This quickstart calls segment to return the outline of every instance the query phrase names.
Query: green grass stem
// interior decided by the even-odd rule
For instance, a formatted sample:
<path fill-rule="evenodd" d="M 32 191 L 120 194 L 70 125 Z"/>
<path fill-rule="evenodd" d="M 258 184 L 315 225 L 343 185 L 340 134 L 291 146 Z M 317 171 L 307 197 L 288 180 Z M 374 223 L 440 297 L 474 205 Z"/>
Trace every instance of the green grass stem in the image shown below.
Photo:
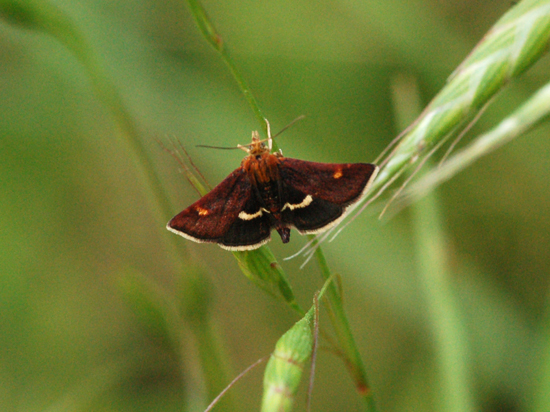
<path fill-rule="evenodd" d="M 267 124 L 258 103 L 246 81 L 233 61 L 225 44 L 221 36 L 216 29 L 201 3 L 197 0 L 187 0 L 198 27 L 206 41 L 220 54 L 220 56 L 229 69 L 234 78 L 261 126 L 265 136 L 267 137 Z"/>
<path fill-rule="evenodd" d="M 435 195 L 432 194 L 421 201 L 416 202 L 413 207 L 412 219 L 416 243 L 417 255 L 417 264 L 420 288 L 424 293 L 424 297 L 427 303 L 429 323 L 435 344 L 435 357 L 439 376 L 438 387 L 434 392 L 440 394 L 438 410 L 444 410 L 450 412 L 471 412 L 478 410 L 475 406 L 470 386 L 472 381 L 469 366 L 468 346 L 464 324 L 461 317 L 459 307 L 453 292 L 453 288 L 449 270 L 446 243 L 442 220 Z"/>
<path fill-rule="evenodd" d="M 335 283 L 331 282 L 328 286 L 327 292 L 328 310 L 332 325 L 336 333 L 339 344 L 345 358 L 346 365 L 353 380 L 357 392 L 364 401 L 364 411 L 373 412 L 377 411 L 373 393 L 368 382 L 366 370 L 351 329 L 347 315 L 344 308 L 340 291 Z M 322 277 L 327 281 L 333 277 L 323 252 L 321 248 L 316 248 L 315 252 L 315 256 L 321 272 Z"/>

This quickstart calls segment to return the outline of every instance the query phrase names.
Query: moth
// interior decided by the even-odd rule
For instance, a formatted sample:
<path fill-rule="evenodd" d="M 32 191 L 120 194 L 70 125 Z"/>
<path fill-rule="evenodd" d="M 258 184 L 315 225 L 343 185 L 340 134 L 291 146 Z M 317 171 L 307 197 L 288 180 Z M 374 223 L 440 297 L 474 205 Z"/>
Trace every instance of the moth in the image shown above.
<path fill-rule="evenodd" d="M 283 243 L 289 243 L 291 228 L 295 228 L 300 234 L 314 234 L 319 233 L 335 225 L 344 217 L 347 208 L 362 197 L 378 173 L 378 165 L 363 163 L 343 164 L 318 163 L 284 157 L 281 152 L 271 153 L 272 141 L 268 126 L 268 146 L 261 140 L 257 131 L 252 132 L 252 142 L 247 146 L 237 146 L 249 153 L 241 162 L 240 167 L 235 170 L 211 191 L 169 221 L 167 229 L 192 241 L 216 243 L 222 248 L 233 251 L 242 251 L 256 249 L 269 242 L 272 228 L 277 231 Z"/>

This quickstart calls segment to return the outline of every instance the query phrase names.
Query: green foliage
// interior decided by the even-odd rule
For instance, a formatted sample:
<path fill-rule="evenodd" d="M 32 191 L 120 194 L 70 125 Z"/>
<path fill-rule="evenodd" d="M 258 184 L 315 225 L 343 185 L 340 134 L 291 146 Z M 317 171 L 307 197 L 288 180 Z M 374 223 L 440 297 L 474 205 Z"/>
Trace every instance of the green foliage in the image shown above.
<path fill-rule="evenodd" d="M 258 375 L 231 389 L 231 395 L 216 407 L 223 411 L 252 410 L 273 408 L 272 389 L 282 381 L 293 395 L 311 349 L 311 330 L 304 319 L 288 330 L 320 282 L 311 263 L 301 272 L 296 261 L 284 262 L 281 258 L 295 253 L 305 241 L 294 235 L 291 244 L 231 255 L 212 245 L 194 245 L 164 230 L 168 218 L 197 198 L 154 142 L 175 133 L 207 178 L 216 183 L 240 163 L 240 155 L 192 150 L 197 142 L 226 147 L 244 143 L 266 114 L 275 130 L 303 112 L 309 117 L 277 139 L 286 155 L 317 161 L 369 161 L 391 141 L 396 131 L 389 90 L 394 78 L 405 72 L 419 84 L 419 95 L 430 103 L 388 158 L 372 193 L 425 159 L 432 148 L 457 135 L 492 101 L 472 131 L 479 137 L 440 168 L 441 178 L 462 173 L 433 198 L 382 226 L 364 213 L 332 243 L 324 243 L 316 256 L 323 280 L 341 272 L 342 287 L 329 287 L 322 341 L 330 351 L 321 351 L 312 410 L 374 410 L 374 398 L 382 410 L 548 410 L 548 264 L 550 258 L 547 124 L 547 60 L 532 67 L 546 52 L 550 35 L 550 1 L 524 1 L 515 4 L 440 2 L 295 2 L 242 4 L 183 2 L 114 1 L 0 0 L 1 58 L 0 177 L 0 283 L 0 410 L 199 411 L 228 384 L 235 372 L 276 348 L 266 372 L 267 390 L 263 393 Z M 427 185 L 411 192 L 415 199 L 435 186 Z M 526 137 L 500 147 L 519 135 Z"/>

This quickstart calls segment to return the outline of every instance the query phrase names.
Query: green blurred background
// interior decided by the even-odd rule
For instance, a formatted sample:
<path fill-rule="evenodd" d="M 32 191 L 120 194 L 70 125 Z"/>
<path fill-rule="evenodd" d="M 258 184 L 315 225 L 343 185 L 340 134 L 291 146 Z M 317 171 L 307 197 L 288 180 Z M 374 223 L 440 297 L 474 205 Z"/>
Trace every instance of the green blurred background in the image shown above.
<path fill-rule="evenodd" d="M 204 386 L 192 321 L 181 322 L 183 361 L 175 361 L 162 337 L 155 336 L 125 298 L 129 278 L 139 278 L 170 303 L 178 300 L 190 273 L 195 273 L 211 287 L 210 315 L 231 376 L 272 351 L 277 338 L 297 320 L 282 303 L 265 295 L 243 276 L 231 254 L 214 245 L 198 245 L 177 237 L 176 245 L 188 266 L 174 271 L 169 234 L 154 205 L 139 163 L 121 135 L 113 114 L 98 97 L 85 67 L 58 40 L 38 30 L 27 30 L 2 18 L 0 34 L 0 411 L 202 411 Z M 327 162 L 371 162 L 399 131 L 392 105 L 391 84 L 402 74 L 416 80 L 425 105 L 484 34 L 511 5 L 509 1 L 329 1 L 210 1 L 203 2 L 276 132 L 302 113 L 308 116 L 277 139 L 288 157 Z M 520 411 L 529 409 L 536 387 L 544 341 L 550 253 L 549 126 L 545 125 L 488 156 L 437 190 L 444 224 L 454 292 L 465 329 L 472 390 L 480 411 Z M 173 136 L 180 140 L 212 185 L 238 166 L 244 153 L 196 149 L 195 144 L 226 146 L 248 143 L 257 121 L 222 61 L 200 36 L 184 1 L 122 0 L 51 1 L 66 14 L 97 53 L 110 79 L 115 83 L 170 196 L 173 215 L 198 198 L 171 157 L 156 144 Z M 418 285 L 416 254 L 410 211 L 406 210 L 390 220 L 379 221 L 374 213 L 364 213 L 334 242 L 324 246 L 330 266 L 342 276 L 345 304 L 382 411 L 439 410 L 438 375 L 424 294 Z M 343 363 L 329 352 L 319 352 L 313 406 L 316 411 L 358 410 L 360 403 Z M 549 79 L 547 56 L 500 95 L 468 136 L 488 130 Z M 301 258 L 283 263 L 301 304 L 307 306 L 322 283 L 313 262 L 300 271 Z M 234 388 L 234 399 L 242 411 L 258 410 L 262 391 L 261 367 Z M 269 245 L 280 261 L 306 243 L 295 233 L 287 246 L 276 239 Z M 303 407 L 303 391 L 299 392 L 297 410 Z"/>

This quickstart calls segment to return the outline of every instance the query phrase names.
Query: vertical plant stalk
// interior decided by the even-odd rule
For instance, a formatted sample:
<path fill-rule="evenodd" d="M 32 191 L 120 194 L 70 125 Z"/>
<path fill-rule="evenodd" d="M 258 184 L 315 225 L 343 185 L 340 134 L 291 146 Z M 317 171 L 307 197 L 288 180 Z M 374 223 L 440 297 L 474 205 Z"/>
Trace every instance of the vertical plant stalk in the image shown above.
<path fill-rule="evenodd" d="M 269 290 L 273 285 L 277 285 L 280 295 L 295 312 L 301 315 L 304 313 L 295 300 L 291 287 L 284 272 L 269 249 L 263 245 L 260 249 L 251 251 L 233 253 L 238 262 L 241 269 L 245 275 L 264 290 L 271 294 Z M 229 69 L 246 99 L 261 125 L 267 137 L 268 124 L 251 90 L 230 56 L 221 36 L 217 31 L 201 4 L 198 0 L 187 0 L 200 32 L 206 40 L 218 53 Z M 273 142 L 273 149 L 277 150 L 276 142 Z"/>
<path fill-rule="evenodd" d="M 267 136 L 267 124 L 258 103 L 251 90 L 232 59 L 228 51 L 220 34 L 218 33 L 201 4 L 198 0 L 187 0 L 191 10 L 199 29 L 207 41 L 219 54 L 229 69 L 246 99 L 261 125 L 265 135 Z"/>
<path fill-rule="evenodd" d="M 357 392 L 364 401 L 364 410 L 370 412 L 376 412 L 377 410 L 373 394 L 368 381 L 365 367 L 354 338 L 343 304 L 340 292 L 335 282 L 331 282 L 328 286 L 327 293 L 328 307 L 332 325 L 334 329 L 349 372 L 352 378 Z M 321 248 L 315 248 L 315 255 L 323 278 L 326 282 L 333 276 Z"/>
<path fill-rule="evenodd" d="M 414 199 L 412 220 L 416 242 L 419 284 L 428 308 L 427 314 L 435 344 L 435 356 L 439 377 L 438 382 L 440 386 L 432 392 L 439 394 L 441 402 L 435 409 L 453 412 L 471 412 L 475 410 L 470 387 L 471 381 L 467 351 L 466 333 L 460 318 L 459 306 L 453 293 L 449 270 L 447 263 L 446 242 L 443 230 L 443 225 L 435 194 L 421 201 Z M 420 112 L 421 105 L 415 78 L 398 75 L 393 82 L 393 99 L 398 127 L 403 127 Z"/>
<path fill-rule="evenodd" d="M 436 363 L 438 367 L 439 379 L 439 388 L 433 391 L 439 394 L 442 403 L 437 409 L 453 412 L 473 412 L 477 410 L 474 403 L 470 385 L 472 380 L 469 368 L 468 346 L 466 336 L 457 302 L 452 289 L 449 270 L 447 265 L 446 240 L 443 231 L 443 225 L 435 197 L 431 195 L 414 204 L 412 218 L 417 249 L 418 273 L 421 289 L 427 302 L 429 321 L 434 338 Z"/>

